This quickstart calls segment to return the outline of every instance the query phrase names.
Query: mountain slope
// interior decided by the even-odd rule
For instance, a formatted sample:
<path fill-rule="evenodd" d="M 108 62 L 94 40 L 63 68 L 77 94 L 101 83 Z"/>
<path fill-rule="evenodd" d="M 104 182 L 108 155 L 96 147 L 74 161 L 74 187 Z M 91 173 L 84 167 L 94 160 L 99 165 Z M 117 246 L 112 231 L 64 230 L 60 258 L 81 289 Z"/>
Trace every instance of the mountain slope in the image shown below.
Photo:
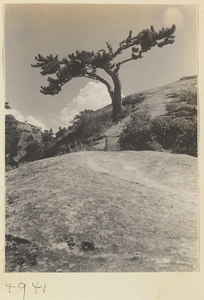
<path fill-rule="evenodd" d="M 55 137 L 49 131 L 43 133 L 39 128 L 26 123 L 19 122 L 11 115 L 6 115 L 6 161 L 7 169 L 18 166 L 18 163 L 22 163 L 47 157 L 51 157 L 77 151 L 82 149 L 95 150 L 146 150 L 167 151 L 175 153 L 181 153 L 197 156 L 197 80 L 196 76 L 192 76 L 182 78 L 176 82 L 160 87 L 130 95 L 123 99 L 123 111 L 121 121 L 117 124 L 112 121 L 112 106 L 110 105 L 95 111 L 86 110 L 75 117 L 73 126 L 66 128 L 60 128 Z M 150 121 L 146 122 L 150 125 L 151 121 L 160 116 L 160 120 L 156 125 L 161 129 L 159 134 L 157 134 L 155 146 L 151 144 L 150 149 L 146 146 L 141 149 L 136 149 L 130 145 L 124 146 L 120 138 L 123 131 L 129 124 L 132 119 L 135 115 L 143 121 L 145 118 L 144 113 L 148 114 Z M 164 134 L 169 135 L 173 135 L 173 141 L 168 142 L 168 147 L 160 143 Z M 166 127 L 170 128 L 171 124 L 173 128 L 172 133 L 164 132 Z M 148 128 L 151 135 L 152 133 L 152 128 Z M 138 141 L 134 138 L 135 144 L 138 145 Z M 180 136 L 176 136 L 176 132 L 180 132 Z M 144 124 L 139 124 L 142 128 Z M 138 124 L 135 125 L 136 131 Z"/>
<path fill-rule="evenodd" d="M 197 193 L 197 159 L 191 156 L 147 151 L 135 152 L 128 151 L 122 152 L 88 152 L 84 151 L 33 162 L 10 171 L 6 175 L 6 271 L 27 272 L 117 272 L 172 271 L 193 271 L 198 270 Z"/>
<path fill-rule="evenodd" d="M 175 112 L 180 109 L 180 116 L 185 118 L 186 114 L 186 107 L 192 106 L 195 108 L 197 103 L 190 105 L 188 104 L 186 99 L 182 96 L 183 93 L 188 92 L 196 93 L 197 89 L 197 76 L 186 76 L 177 81 L 167 85 L 130 95 L 124 98 L 123 103 L 123 109 L 127 111 L 129 115 L 125 118 L 121 120 L 121 122 L 112 126 L 106 130 L 103 134 L 106 138 L 100 139 L 95 147 L 97 149 L 103 149 L 106 145 L 108 138 L 109 150 L 120 150 L 119 139 L 120 135 L 122 131 L 127 125 L 130 121 L 131 115 L 138 114 L 142 112 L 147 112 L 153 120 L 156 116 L 166 116 Z M 175 117 L 179 116 L 177 114 Z M 107 106 L 107 110 L 109 109 Z"/>
<path fill-rule="evenodd" d="M 144 120 L 144 114 L 148 115 L 150 121 L 159 120 L 161 129 L 161 133 L 158 139 L 162 139 L 161 135 L 166 129 L 162 127 L 164 122 L 167 121 L 167 127 L 171 127 L 168 123 L 172 123 L 172 118 L 177 127 L 178 131 L 183 135 L 182 131 L 184 131 L 183 141 L 184 143 L 184 149 L 180 149 L 179 138 L 175 133 L 174 139 L 178 149 L 166 149 L 164 146 L 165 151 L 187 154 L 197 156 L 196 132 L 197 124 L 197 76 L 186 76 L 175 82 L 161 87 L 155 88 L 127 96 L 123 100 L 123 110 L 121 120 L 117 124 L 112 122 L 112 106 L 110 105 L 98 110 L 87 113 L 83 112 L 78 116 L 78 122 L 70 129 L 63 128 L 57 135 L 58 136 L 52 149 L 50 149 L 50 153 L 58 154 L 66 153 L 72 151 L 76 151 L 77 146 L 80 148 L 102 150 L 119 150 L 123 149 L 120 140 L 121 133 L 127 127 L 134 116 L 136 116 Z M 192 134 L 193 145 L 189 146 L 187 141 L 185 145 L 185 137 L 188 141 L 189 136 L 185 136 L 186 131 Z M 188 125 L 188 119 L 192 124 Z M 150 149 L 154 151 L 159 149 Z M 160 148 L 163 148 L 162 144 Z M 147 148 L 144 150 L 150 150 Z"/>

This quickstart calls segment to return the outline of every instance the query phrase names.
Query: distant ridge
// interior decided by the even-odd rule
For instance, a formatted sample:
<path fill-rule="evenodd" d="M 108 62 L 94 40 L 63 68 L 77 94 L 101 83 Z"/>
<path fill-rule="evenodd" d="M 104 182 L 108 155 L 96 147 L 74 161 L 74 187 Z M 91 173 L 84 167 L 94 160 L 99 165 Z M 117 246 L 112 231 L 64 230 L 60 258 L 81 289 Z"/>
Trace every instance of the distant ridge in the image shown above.
<path fill-rule="evenodd" d="M 197 75 L 192 75 L 194 76 L 186 76 L 179 79 L 182 80 L 195 79 L 196 78 L 197 80 Z"/>
<path fill-rule="evenodd" d="M 8 166 L 16 163 L 27 153 L 25 149 L 28 145 L 30 142 L 35 141 L 41 142 L 42 138 L 41 133 L 42 135 L 42 131 L 40 127 L 35 126 L 28 123 L 18 121 L 13 115 L 9 114 L 8 113 L 5 117 L 5 135 L 6 157 L 6 165 Z"/>

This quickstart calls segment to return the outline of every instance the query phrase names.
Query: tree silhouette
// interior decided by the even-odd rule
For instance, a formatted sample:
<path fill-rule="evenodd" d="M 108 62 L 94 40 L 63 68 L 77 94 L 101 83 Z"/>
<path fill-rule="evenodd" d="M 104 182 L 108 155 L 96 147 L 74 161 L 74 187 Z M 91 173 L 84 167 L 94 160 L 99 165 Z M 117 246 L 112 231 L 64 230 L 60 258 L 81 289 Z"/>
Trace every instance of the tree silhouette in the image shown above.
<path fill-rule="evenodd" d="M 106 86 L 112 101 L 113 111 L 113 117 L 116 121 L 120 116 L 122 110 L 121 81 L 120 83 L 119 73 L 120 67 L 124 64 L 133 60 L 141 59 L 144 53 L 150 50 L 155 46 L 162 47 L 169 44 L 173 44 L 175 36 L 173 35 L 176 29 L 175 24 L 170 28 L 163 28 L 157 33 L 152 25 L 149 29 L 142 30 L 137 36 L 132 36 L 132 31 L 130 31 L 128 36 L 120 43 L 118 48 L 114 51 L 110 43 L 106 42 L 107 50 L 102 49 L 96 52 L 82 51 L 76 51 L 76 53 L 69 54 L 68 57 L 61 60 L 56 56 L 50 55 L 44 58 L 40 53 L 35 58 L 37 62 L 31 66 L 41 68 L 41 75 L 54 75 L 54 77 L 48 77 L 48 86 L 44 87 L 41 87 L 41 92 L 46 95 L 46 94 L 53 95 L 58 94 L 61 90 L 62 86 L 68 82 L 73 78 L 80 77 L 85 77 L 91 79 L 98 80 Z M 131 56 L 127 59 L 115 62 L 116 57 L 118 58 L 119 55 L 131 47 Z M 110 82 L 102 77 L 96 72 L 100 69 L 104 70 L 109 75 L 111 80 Z"/>
<path fill-rule="evenodd" d="M 5 109 L 11 109 L 10 104 L 9 106 L 9 102 L 5 102 Z"/>

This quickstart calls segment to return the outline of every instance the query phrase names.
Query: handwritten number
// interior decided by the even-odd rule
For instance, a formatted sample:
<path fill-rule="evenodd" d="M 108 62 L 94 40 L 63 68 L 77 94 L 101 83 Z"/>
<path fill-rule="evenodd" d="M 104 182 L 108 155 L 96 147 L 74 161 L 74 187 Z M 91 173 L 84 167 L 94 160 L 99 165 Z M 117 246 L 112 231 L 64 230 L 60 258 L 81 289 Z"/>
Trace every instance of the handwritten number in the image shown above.
<path fill-rule="evenodd" d="M 9 285 L 5 284 L 9 289 L 9 293 L 11 293 L 11 288 L 16 288 L 16 286 L 12 286 L 11 283 L 11 281 Z"/>
<path fill-rule="evenodd" d="M 32 285 L 35 289 L 35 294 L 37 294 L 37 289 L 41 288 L 43 286 L 38 286 L 39 282 L 38 281 L 36 287 L 32 282 Z"/>
<path fill-rule="evenodd" d="M 17 283 L 19 284 L 17 285 L 19 286 L 12 286 L 11 281 L 9 284 L 5 283 L 5 286 L 8 287 L 8 292 L 11 293 L 11 289 L 13 288 L 17 288 L 18 287 L 18 288 L 23 290 L 23 300 L 25 300 L 25 298 L 26 284 L 22 282 Z M 43 293 L 45 293 L 46 288 L 46 284 L 43 285 L 45 286 L 39 285 L 39 282 L 37 282 L 35 286 L 33 282 L 32 285 L 35 290 L 35 294 L 37 294 L 37 289 L 41 289 L 43 286 Z"/>
<path fill-rule="evenodd" d="M 21 289 L 25 290 L 24 291 L 23 298 L 23 300 L 25 299 L 25 292 L 26 284 L 25 284 L 21 282 L 18 284 L 18 288 Z"/>

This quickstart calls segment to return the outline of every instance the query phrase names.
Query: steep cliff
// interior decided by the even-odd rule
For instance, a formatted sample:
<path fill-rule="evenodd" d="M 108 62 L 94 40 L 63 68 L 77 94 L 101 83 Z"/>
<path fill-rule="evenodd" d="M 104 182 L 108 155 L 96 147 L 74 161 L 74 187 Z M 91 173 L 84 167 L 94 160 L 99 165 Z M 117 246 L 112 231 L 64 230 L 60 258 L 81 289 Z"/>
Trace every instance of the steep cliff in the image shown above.
<path fill-rule="evenodd" d="M 12 167 L 16 167 L 18 166 L 18 162 L 24 157 L 27 152 L 25 149 L 31 142 L 36 141 L 40 142 L 42 139 L 42 132 L 40 128 L 36 126 L 27 123 L 21 122 L 18 121 L 13 115 L 9 114 L 5 116 L 5 144 L 6 164 L 6 168 L 8 169 Z"/>

